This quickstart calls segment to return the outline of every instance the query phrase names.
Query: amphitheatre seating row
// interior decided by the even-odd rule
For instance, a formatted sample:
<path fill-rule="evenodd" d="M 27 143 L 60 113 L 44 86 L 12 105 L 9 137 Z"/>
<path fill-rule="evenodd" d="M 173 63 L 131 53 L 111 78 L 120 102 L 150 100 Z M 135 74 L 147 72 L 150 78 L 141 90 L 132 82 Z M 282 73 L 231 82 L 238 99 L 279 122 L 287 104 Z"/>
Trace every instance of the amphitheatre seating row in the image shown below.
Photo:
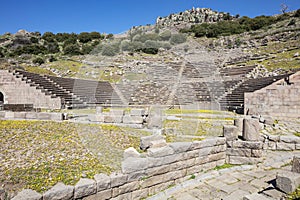
<path fill-rule="evenodd" d="M 65 78 L 51 76 L 47 76 L 48 79 L 54 82 L 58 85 L 63 88 L 67 91 L 75 95 L 81 99 L 88 104 L 122 104 L 122 102 L 119 97 L 115 93 L 113 88 L 109 82 L 79 79 Z"/>
<path fill-rule="evenodd" d="M 251 92 L 261 89 L 273 83 L 290 75 L 291 74 L 284 74 L 286 75 L 281 75 L 277 76 L 267 77 L 252 79 L 247 80 L 240 85 L 230 93 L 227 93 L 219 102 L 222 108 L 220 109 L 233 111 L 234 110 L 242 114 L 244 109 L 244 93 Z"/>
<path fill-rule="evenodd" d="M 244 67 L 228 67 L 220 69 L 220 74 L 223 76 L 239 76 L 243 77 L 247 74 L 251 72 L 255 67 L 256 66 L 246 66 Z"/>
<path fill-rule="evenodd" d="M 23 81 L 25 81 L 31 85 L 29 86 L 37 87 L 35 88 L 39 89 L 47 95 L 51 95 L 52 98 L 58 97 L 61 98 L 65 105 L 69 107 L 80 106 L 84 102 L 75 96 L 64 90 L 60 88 L 52 82 L 48 80 L 44 77 L 38 74 L 33 73 L 20 70 L 16 70 L 14 73 L 17 77 L 21 76 Z"/>
<path fill-rule="evenodd" d="M 76 79 L 68 78 L 64 78 L 46 75 L 41 75 L 29 72 L 18 70 L 14 71 L 14 75 L 21 78 L 32 86 L 38 88 L 47 95 L 51 95 L 52 98 L 60 97 L 64 103 L 69 107 L 83 107 L 89 104 L 103 104 L 107 105 L 114 104 L 122 104 L 122 102 L 117 94 L 114 93 L 114 90 L 110 83 L 106 82 L 101 82 L 89 80 Z"/>

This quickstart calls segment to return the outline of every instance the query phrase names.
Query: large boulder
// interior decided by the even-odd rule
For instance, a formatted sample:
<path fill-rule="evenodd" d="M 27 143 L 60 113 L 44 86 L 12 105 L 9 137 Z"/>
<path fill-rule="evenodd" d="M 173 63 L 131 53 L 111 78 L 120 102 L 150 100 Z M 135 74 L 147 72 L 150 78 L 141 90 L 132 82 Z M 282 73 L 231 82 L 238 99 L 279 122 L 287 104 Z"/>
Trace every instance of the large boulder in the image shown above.
<path fill-rule="evenodd" d="M 244 119 L 243 130 L 243 139 L 245 139 L 247 141 L 258 141 L 259 139 L 259 132 L 261 127 L 259 121 L 259 119 L 247 118 Z"/>

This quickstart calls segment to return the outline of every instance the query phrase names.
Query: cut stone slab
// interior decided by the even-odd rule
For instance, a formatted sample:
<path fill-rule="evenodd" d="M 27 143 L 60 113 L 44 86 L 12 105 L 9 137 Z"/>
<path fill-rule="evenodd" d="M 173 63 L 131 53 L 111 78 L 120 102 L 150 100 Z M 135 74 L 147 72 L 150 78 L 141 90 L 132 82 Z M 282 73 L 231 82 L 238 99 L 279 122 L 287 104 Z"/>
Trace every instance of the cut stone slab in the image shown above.
<path fill-rule="evenodd" d="M 130 115 L 133 116 L 141 116 L 145 115 L 146 111 L 145 113 L 145 109 L 131 109 L 130 111 Z"/>
<path fill-rule="evenodd" d="M 234 119 L 234 126 L 238 127 L 237 128 L 237 130 L 238 134 L 242 135 L 243 129 L 243 118 L 236 118 L 238 119 Z"/>
<path fill-rule="evenodd" d="M 23 190 L 16 195 L 18 196 L 16 196 L 11 200 L 40 200 L 42 199 L 42 195 L 41 194 L 36 192 L 36 191 L 29 189 L 25 189 Z"/>
<path fill-rule="evenodd" d="M 97 191 L 97 186 L 95 181 L 91 179 L 83 178 L 82 177 L 76 185 L 75 184 L 75 188 L 74 197 L 75 199 L 85 197 L 96 193 Z"/>
<path fill-rule="evenodd" d="M 43 200 L 68 200 L 73 199 L 74 186 L 69 186 L 62 184 L 64 183 L 59 182 L 49 190 L 43 194 Z"/>
<path fill-rule="evenodd" d="M 262 194 L 255 193 L 253 194 L 247 195 L 243 197 L 243 200 L 272 200 L 272 199 Z"/>
<path fill-rule="evenodd" d="M 131 147 L 129 148 L 128 148 L 125 150 L 124 151 L 123 156 L 124 160 L 125 160 L 130 157 L 139 158 L 140 156 L 140 154 L 135 148 Z"/>
<path fill-rule="evenodd" d="M 163 136 L 159 135 L 153 135 L 149 136 L 141 137 L 140 144 L 140 149 L 145 150 L 151 147 L 151 142 L 156 141 L 158 141 L 165 140 Z"/>
<path fill-rule="evenodd" d="M 249 118 L 245 118 L 244 120 L 243 129 L 243 138 L 247 141 L 258 141 L 259 139 L 260 124 L 258 119 Z"/>
<path fill-rule="evenodd" d="M 144 120 L 142 116 L 138 116 L 124 115 L 123 119 L 123 123 L 128 124 L 143 124 Z"/>
<path fill-rule="evenodd" d="M 236 126 L 230 125 L 224 125 L 223 128 L 223 137 L 225 137 L 227 141 L 237 140 L 238 138 L 238 130 Z"/>
<path fill-rule="evenodd" d="M 97 192 L 99 192 L 110 188 L 110 177 L 105 174 L 101 173 L 102 174 L 96 174 L 94 177 L 95 180 L 97 185 Z"/>
<path fill-rule="evenodd" d="M 296 190 L 299 185 L 300 187 L 300 174 L 298 173 L 287 171 L 282 171 L 278 173 L 276 177 L 276 188 L 277 188 L 282 191 L 286 193 L 290 193 Z"/>
<path fill-rule="evenodd" d="M 294 156 L 292 164 L 292 172 L 300 173 L 300 156 L 298 155 L 299 156 Z"/>

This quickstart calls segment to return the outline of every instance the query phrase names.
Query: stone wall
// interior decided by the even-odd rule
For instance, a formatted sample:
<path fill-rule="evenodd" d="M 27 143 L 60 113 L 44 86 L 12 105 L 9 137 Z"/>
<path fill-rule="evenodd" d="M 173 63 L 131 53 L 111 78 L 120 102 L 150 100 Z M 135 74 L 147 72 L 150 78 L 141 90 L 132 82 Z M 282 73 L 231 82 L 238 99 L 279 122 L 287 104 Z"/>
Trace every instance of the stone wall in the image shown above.
<path fill-rule="evenodd" d="M 209 170 L 226 163 L 237 164 L 256 164 L 262 161 L 263 155 L 266 149 L 275 150 L 293 150 L 300 149 L 300 137 L 292 136 L 276 136 L 259 134 L 259 130 L 255 128 L 251 128 L 251 124 L 256 127 L 257 120 L 247 117 L 244 119 L 237 119 L 234 126 L 224 126 L 224 137 L 209 138 L 201 141 L 171 143 L 167 143 L 161 135 L 146 136 L 141 138 L 141 148 L 146 152 L 140 153 L 133 148 L 126 149 L 124 152 L 124 159 L 122 163 L 120 172 L 114 172 L 110 175 L 100 174 L 95 175 L 93 179 L 82 178 L 75 186 L 65 185 L 62 183 L 58 183 L 49 190 L 42 194 L 26 189 L 20 192 L 13 200 L 21 200 L 24 195 L 32 197 L 28 199 L 36 200 L 61 199 L 80 199 L 84 200 L 115 199 L 142 199 L 166 189 L 174 185 L 182 182 L 192 177 L 192 175 Z"/>
<path fill-rule="evenodd" d="M 43 194 L 30 190 L 24 190 L 17 195 L 13 200 L 20 200 L 25 193 L 33 199 L 42 199 L 46 200 L 54 198 L 57 199 L 83 199 L 87 200 L 98 199 L 141 199 L 153 194 L 157 193 L 175 184 L 186 180 L 194 174 L 199 172 L 208 170 L 225 163 L 226 149 L 225 138 L 214 138 L 201 141 L 178 143 L 172 143 L 161 146 L 153 146 L 148 149 L 146 153 L 141 154 L 132 148 L 125 151 L 124 156 L 125 159 L 122 163 L 122 172 L 117 173 L 115 172 L 110 175 L 100 174 L 95 175 L 93 179 L 82 178 L 75 186 L 67 186 L 62 183 L 57 184 Z"/>
<path fill-rule="evenodd" d="M 4 103 L 7 104 L 33 104 L 34 108 L 60 109 L 61 107 L 61 102 L 60 98 L 51 98 L 51 96 L 50 95 L 46 95 L 38 89 L 35 88 L 37 87 L 32 87 L 24 81 L 21 80 L 21 78 L 17 78 L 15 77 L 6 70 L 0 70 L 0 91 L 4 96 Z"/>
<path fill-rule="evenodd" d="M 299 96 L 300 90 L 300 71 L 290 76 L 289 80 L 290 84 L 288 84 L 285 80 L 281 80 L 274 83 L 260 90 L 256 91 L 252 93 L 245 93 L 245 113 L 264 116 L 271 116 L 277 119 L 300 118 L 300 94 Z"/>
<path fill-rule="evenodd" d="M 0 119 L 6 119 L 10 120 L 19 119 L 38 120 L 51 120 L 60 121 L 63 119 L 62 114 L 63 113 L 55 113 L 37 112 L 20 112 L 4 111 L 0 111 Z"/>

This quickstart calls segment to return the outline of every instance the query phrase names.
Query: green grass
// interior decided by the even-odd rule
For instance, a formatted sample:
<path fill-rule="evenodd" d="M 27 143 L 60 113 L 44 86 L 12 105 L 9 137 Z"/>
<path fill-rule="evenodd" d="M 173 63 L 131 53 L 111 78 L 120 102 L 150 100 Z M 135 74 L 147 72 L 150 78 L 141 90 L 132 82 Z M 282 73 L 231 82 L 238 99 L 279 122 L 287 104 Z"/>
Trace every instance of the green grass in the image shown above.
<path fill-rule="evenodd" d="M 296 135 L 294 136 L 300 137 L 300 133 L 298 132 L 293 134 Z"/>
<path fill-rule="evenodd" d="M 168 109 L 170 110 L 166 110 L 165 113 L 166 114 L 191 114 L 200 113 L 215 114 L 222 114 L 222 112 L 221 111 L 209 110 L 192 110 L 176 109 Z"/>
<path fill-rule="evenodd" d="M 40 74 L 47 75 L 55 75 L 54 73 L 46 69 L 40 67 L 32 66 L 25 66 L 25 70 L 29 72 Z"/>
<path fill-rule="evenodd" d="M 299 186 L 296 190 L 288 195 L 288 200 L 299 200 L 300 198 L 300 188 Z"/>
<path fill-rule="evenodd" d="M 213 170 L 219 170 L 224 169 L 231 168 L 235 166 L 238 166 L 236 165 L 226 163 L 220 166 L 216 166 Z"/>
<path fill-rule="evenodd" d="M 110 125 L 105 126 L 84 124 L 77 124 L 65 122 L 35 121 L 14 121 L 6 120 L 0 122 L 0 150 L 1 154 L 0 171 L 0 185 L 11 186 L 8 190 L 13 191 L 21 190 L 23 188 L 29 188 L 41 192 L 47 190 L 59 181 L 72 185 L 76 184 L 81 177 L 93 178 L 96 173 L 104 173 L 108 174 L 116 170 L 120 170 L 124 150 L 130 147 L 139 148 L 140 136 L 147 133 L 125 129 Z"/>

